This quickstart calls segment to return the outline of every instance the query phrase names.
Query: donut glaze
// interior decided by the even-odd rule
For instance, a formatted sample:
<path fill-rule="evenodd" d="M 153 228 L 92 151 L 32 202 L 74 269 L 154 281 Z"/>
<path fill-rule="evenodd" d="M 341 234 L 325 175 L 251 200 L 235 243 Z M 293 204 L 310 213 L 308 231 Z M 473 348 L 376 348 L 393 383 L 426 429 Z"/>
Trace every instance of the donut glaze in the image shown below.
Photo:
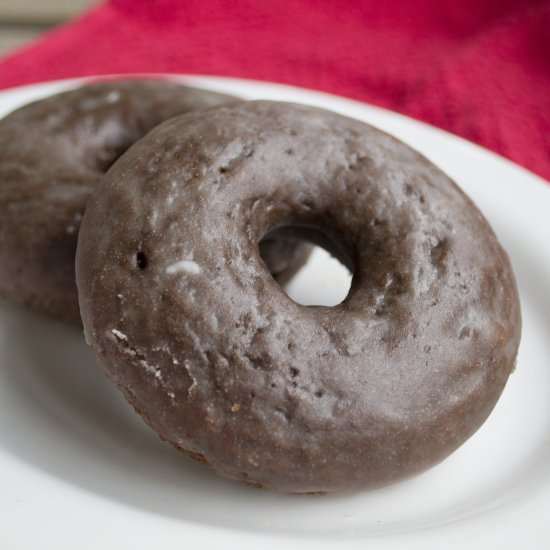
<path fill-rule="evenodd" d="M 514 366 L 520 338 L 520 307 L 510 262 L 478 208 L 444 173 L 408 146 L 371 126 L 329 112 L 303 106 L 262 101 L 219 107 L 200 117 L 191 113 L 162 124 L 138 143 L 115 165 L 85 212 L 77 253 L 77 280 L 85 333 L 106 372 L 149 425 L 174 446 L 209 464 L 221 475 L 285 492 L 349 491 L 377 487 L 416 474 L 441 461 L 477 430 L 492 410 Z M 270 275 L 260 257 L 257 244 L 267 234 L 306 238 L 325 247 L 351 269 L 354 278 L 348 296 L 338 307 L 304 306 L 293 302 Z"/>
<path fill-rule="evenodd" d="M 107 170 L 126 149 L 160 122 L 187 111 L 235 101 L 233 97 L 182 86 L 168 81 L 134 80 L 100 82 L 62 93 L 22 107 L 0 121 L 0 293 L 11 299 L 70 321 L 80 322 L 74 272 L 74 261 L 78 230 L 87 200 Z M 306 247 L 272 242 L 266 244 L 263 251 L 267 262 L 283 283 L 303 264 L 309 251 Z"/>

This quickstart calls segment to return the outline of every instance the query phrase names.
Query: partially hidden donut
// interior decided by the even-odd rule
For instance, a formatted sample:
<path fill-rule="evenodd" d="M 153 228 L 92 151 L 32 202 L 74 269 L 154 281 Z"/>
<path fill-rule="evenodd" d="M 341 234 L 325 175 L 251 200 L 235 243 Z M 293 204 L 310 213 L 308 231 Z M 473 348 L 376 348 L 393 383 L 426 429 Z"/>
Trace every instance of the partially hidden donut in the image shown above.
<path fill-rule="evenodd" d="M 446 175 L 413 149 L 369 125 L 315 108 L 260 100 L 219 107 L 201 116 L 191 113 L 161 124 L 136 145 L 115 165 L 86 210 L 77 248 L 77 283 L 86 337 L 109 376 L 148 424 L 165 440 L 207 464 L 223 476 L 284 492 L 300 493 L 359 490 L 385 485 L 418 473 L 441 461 L 473 434 L 490 414 L 514 366 L 520 338 L 520 305 L 510 262 L 487 222 L 471 201 Z M 269 273 L 259 254 L 258 244 L 266 235 L 304 239 L 325 247 L 354 273 L 349 295 L 335 307 L 301 305 L 290 299 Z"/>
<path fill-rule="evenodd" d="M 112 80 L 88 85 L 29 104 L 15 111 L 0 121 L 0 294 L 64 320 L 80 322 L 74 272 L 74 260 L 78 230 L 87 200 L 100 181 L 103 175 L 122 153 L 160 122 L 188 111 L 235 101 L 233 97 L 188 87 L 164 80 Z M 268 242 L 264 246 L 264 258 L 284 283 L 306 261 L 309 248 L 289 243 Z"/>

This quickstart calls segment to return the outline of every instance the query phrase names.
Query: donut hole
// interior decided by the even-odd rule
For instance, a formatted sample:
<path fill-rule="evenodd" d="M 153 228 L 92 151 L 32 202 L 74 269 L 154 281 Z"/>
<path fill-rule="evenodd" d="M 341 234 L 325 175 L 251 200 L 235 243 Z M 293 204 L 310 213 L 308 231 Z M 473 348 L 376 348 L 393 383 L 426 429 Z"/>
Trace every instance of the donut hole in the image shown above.
<path fill-rule="evenodd" d="M 116 162 L 130 147 L 138 138 L 139 136 L 128 135 L 128 136 L 119 137 L 118 141 L 111 143 L 105 143 L 95 151 L 94 165 L 96 170 L 103 174 L 105 174 Z"/>
<path fill-rule="evenodd" d="M 297 247 L 306 245 L 312 250 L 307 262 L 299 270 L 292 279 L 284 284 L 279 284 L 288 297 L 297 303 L 306 306 L 323 306 L 332 307 L 341 304 L 349 294 L 352 282 L 353 262 L 349 256 L 338 243 L 336 239 L 332 238 L 316 228 L 292 227 L 284 227 L 271 232 L 260 242 L 260 254 L 263 258 L 263 242 L 276 238 L 294 242 Z"/>

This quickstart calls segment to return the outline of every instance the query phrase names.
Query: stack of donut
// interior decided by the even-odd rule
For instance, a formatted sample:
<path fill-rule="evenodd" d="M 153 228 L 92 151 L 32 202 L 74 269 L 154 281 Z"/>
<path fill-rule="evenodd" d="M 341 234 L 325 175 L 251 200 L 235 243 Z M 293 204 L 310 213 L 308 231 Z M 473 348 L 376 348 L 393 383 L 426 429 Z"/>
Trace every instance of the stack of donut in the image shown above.
<path fill-rule="evenodd" d="M 226 477 L 284 492 L 303 493 L 360 490 L 382 486 L 424 471 L 449 455 L 479 428 L 495 405 L 515 364 L 521 327 L 518 293 L 508 258 L 479 210 L 445 174 L 408 146 L 367 124 L 303 105 L 263 101 L 249 102 L 160 81 L 123 81 L 90 85 L 25 106 L 0 122 L 0 292 L 8 298 L 64 319 L 83 323 L 86 338 L 106 372 L 135 409 L 163 439 Z M 347 298 L 336 307 L 305 306 L 292 301 L 281 287 L 305 264 L 312 244 L 322 246 L 349 268 L 354 277 Z"/>

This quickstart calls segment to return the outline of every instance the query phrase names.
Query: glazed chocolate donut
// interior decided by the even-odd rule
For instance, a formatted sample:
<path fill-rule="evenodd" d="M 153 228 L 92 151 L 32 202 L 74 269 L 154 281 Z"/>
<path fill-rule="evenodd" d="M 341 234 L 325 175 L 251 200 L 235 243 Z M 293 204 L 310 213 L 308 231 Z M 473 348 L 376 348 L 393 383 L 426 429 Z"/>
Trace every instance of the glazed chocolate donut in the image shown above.
<path fill-rule="evenodd" d="M 514 366 L 520 337 L 520 311 L 517 291 L 509 260 L 479 210 L 445 174 L 408 146 L 370 126 L 333 113 L 298 105 L 260 101 L 215 108 L 203 115 L 187 114 L 162 124 L 132 148 L 107 175 L 107 181 L 89 203 L 80 233 L 76 261 L 80 305 L 87 339 L 108 374 L 128 400 L 162 438 L 208 464 L 224 476 L 285 492 L 349 491 L 381 486 L 420 472 L 444 459 L 477 430 L 492 410 Z M 347 299 L 335 307 L 299 305 L 289 298 L 268 272 L 258 253 L 258 242 L 266 235 L 306 238 L 325 247 L 354 273 Z"/>
<path fill-rule="evenodd" d="M 126 149 L 159 123 L 173 116 L 192 110 L 235 101 L 233 97 L 182 86 L 178 84 L 160 80 L 116 81 L 111 80 L 62 93 L 25 106 L 0 121 L 0 293 L 17 302 L 26 304 L 62 319 L 80 322 L 77 294 L 74 277 L 74 260 L 78 230 L 87 200 L 105 172 Z M 263 251 L 265 260 L 282 282 L 288 280 L 306 260 L 310 249 L 289 242 L 281 243 L 267 242 Z"/>

